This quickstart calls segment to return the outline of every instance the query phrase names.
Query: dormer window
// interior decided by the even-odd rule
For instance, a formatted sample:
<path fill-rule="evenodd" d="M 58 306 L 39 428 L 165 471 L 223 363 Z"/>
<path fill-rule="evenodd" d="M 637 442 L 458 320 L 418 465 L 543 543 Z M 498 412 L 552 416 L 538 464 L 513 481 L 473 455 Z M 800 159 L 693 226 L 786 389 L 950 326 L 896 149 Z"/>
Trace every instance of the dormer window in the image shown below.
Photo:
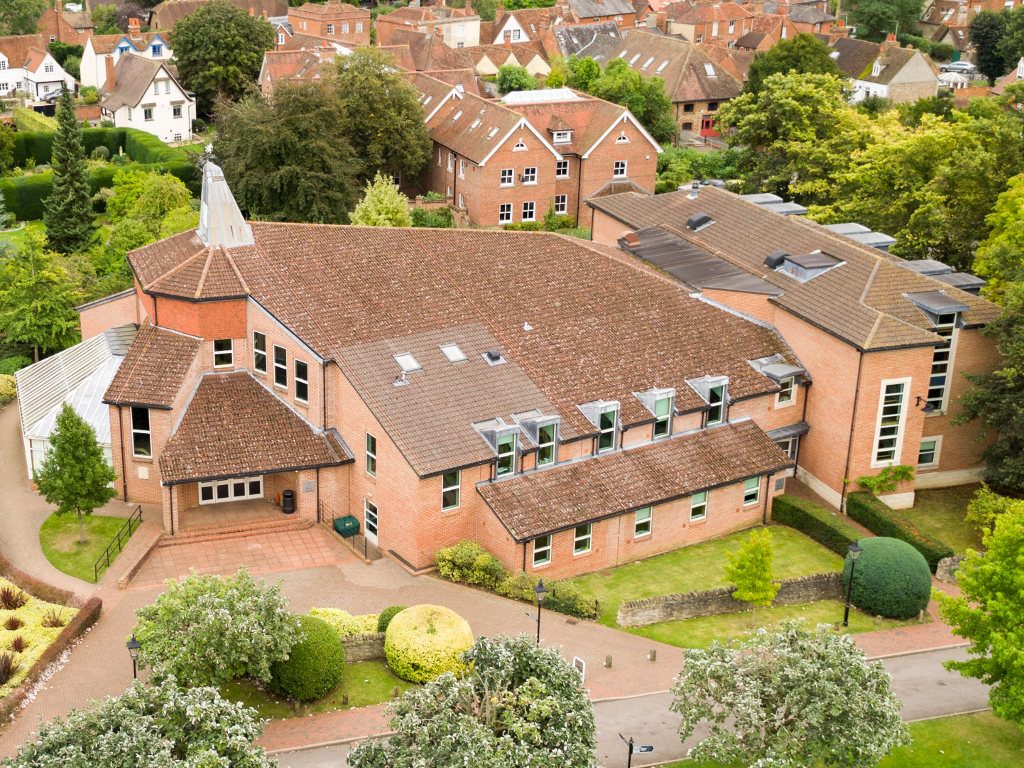
<path fill-rule="evenodd" d="M 881 73 L 883 66 L 879 60 L 877 60 L 872 64 L 871 77 L 878 77 Z"/>
<path fill-rule="evenodd" d="M 511 432 L 499 433 L 497 440 L 497 456 L 495 473 L 496 477 L 500 477 L 514 474 L 516 470 L 517 432 Z"/>
<path fill-rule="evenodd" d="M 727 384 L 723 383 L 710 388 L 708 401 L 709 407 L 706 420 L 706 426 L 711 426 L 723 423 L 725 420 L 726 406 Z"/>
<path fill-rule="evenodd" d="M 806 282 L 844 263 L 842 260 L 818 249 L 810 253 L 794 255 L 781 251 L 772 252 L 765 260 L 764 264 L 770 268 L 784 273 L 800 282 Z"/>
<path fill-rule="evenodd" d="M 555 131 L 553 134 L 553 143 L 558 144 L 563 144 L 570 143 L 572 139 L 572 131 Z"/>
<path fill-rule="evenodd" d="M 578 406 L 581 411 L 593 425 L 597 428 L 596 453 L 602 453 L 615 450 L 617 446 L 617 435 L 619 423 L 619 403 L 615 401 L 597 401 Z"/>
<path fill-rule="evenodd" d="M 672 421 L 674 410 L 675 389 L 653 389 L 645 392 L 633 393 L 641 402 L 655 417 L 652 433 L 654 440 L 671 435 L 672 430 Z"/>
<path fill-rule="evenodd" d="M 545 416 L 539 411 L 532 411 L 524 414 L 515 415 L 514 418 L 530 441 L 537 446 L 537 457 L 536 464 L 538 468 L 556 463 L 557 459 L 557 443 L 559 424 L 559 416 Z"/>

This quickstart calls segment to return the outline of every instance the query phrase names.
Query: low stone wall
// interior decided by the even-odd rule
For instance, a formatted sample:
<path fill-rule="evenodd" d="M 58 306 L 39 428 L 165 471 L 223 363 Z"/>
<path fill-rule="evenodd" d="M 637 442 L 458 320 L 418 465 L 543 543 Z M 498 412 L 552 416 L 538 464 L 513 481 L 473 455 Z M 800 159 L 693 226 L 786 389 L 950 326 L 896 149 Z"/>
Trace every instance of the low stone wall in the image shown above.
<path fill-rule="evenodd" d="M 343 638 L 342 642 L 345 648 L 345 659 L 347 663 L 381 660 L 385 659 L 384 646 L 384 633 L 374 633 L 373 634 L 357 635 Z"/>
<path fill-rule="evenodd" d="M 724 587 L 709 590 L 655 597 L 620 604 L 617 614 L 617 624 L 624 627 L 644 626 L 660 622 L 732 613 L 746 609 L 746 605 L 730 596 L 735 587 Z M 829 599 L 842 599 L 843 595 L 841 572 L 815 574 L 799 578 L 783 580 L 773 605 L 790 605 Z"/>

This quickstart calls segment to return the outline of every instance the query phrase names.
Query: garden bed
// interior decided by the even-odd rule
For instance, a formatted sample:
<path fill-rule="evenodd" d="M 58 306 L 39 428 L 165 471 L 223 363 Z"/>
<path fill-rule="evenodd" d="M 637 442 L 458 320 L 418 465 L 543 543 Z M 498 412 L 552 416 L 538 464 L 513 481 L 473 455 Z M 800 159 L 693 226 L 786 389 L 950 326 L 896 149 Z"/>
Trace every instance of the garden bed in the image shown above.
<path fill-rule="evenodd" d="M 18 666 L 12 677 L 0 686 L 0 698 L 7 696 L 25 680 L 32 668 L 61 633 L 63 629 L 77 613 L 78 609 L 42 600 L 32 596 L 7 579 L 0 578 L 0 590 L 7 589 L 22 593 L 27 599 L 24 605 L 13 610 L 0 606 L 0 653 L 12 654 Z M 22 651 L 14 651 L 11 646 L 19 637 L 25 643 Z M 48 618 L 59 617 L 60 621 L 53 626 L 45 626 Z"/>
<path fill-rule="evenodd" d="M 40 542 L 43 553 L 51 564 L 62 572 L 88 582 L 94 581 L 94 564 L 127 521 L 126 518 L 99 515 L 89 515 L 84 518 L 86 542 L 80 544 L 77 517 L 71 514 L 63 515 L 53 514 L 44 522 L 40 531 Z M 108 566 L 102 564 L 98 576 L 103 575 Z"/>

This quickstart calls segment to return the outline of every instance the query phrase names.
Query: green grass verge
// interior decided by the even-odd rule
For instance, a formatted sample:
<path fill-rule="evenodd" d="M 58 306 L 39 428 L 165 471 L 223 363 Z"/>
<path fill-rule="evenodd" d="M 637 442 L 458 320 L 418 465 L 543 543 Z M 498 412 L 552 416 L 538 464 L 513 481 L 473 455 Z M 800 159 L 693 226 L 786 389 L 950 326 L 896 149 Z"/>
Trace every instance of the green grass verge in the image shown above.
<path fill-rule="evenodd" d="M 72 514 L 64 515 L 53 514 L 44 522 L 40 532 L 40 543 L 44 554 L 53 566 L 65 573 L 91 583 L 94 578 L 93 565 L 126 522 L 126 518 L 97 515 L 85 516 L 84 521 L 86 540 L 84 544 L 79 542 L 79 536 L 77 516 Z M 99 574 L 101 578 L 107 566 L 102 566 Z"/>
<path fill-rule="evenodd" d="M 622 601 L 729 586 L 724 572 L 726 550 L 736 549 L 749 532 L 740 532 L 722 538 L 685 547 L 657 556 L 571 579 L 581 590 L 600 601 L 601 611 L 599 622 L 614 627 L 618 606 Z M 818 573 L 842 570 L 842 558 L 818 544 L 803 534 L 788 527 L 773 525 L 770 529 L 772 533 L 775 575 L 776 579 L 793 578 Z"/>
<path fill-rule="evenodd" d="M 19 222 L 20 229 L 10 232 L 0 231 L 0 243 L 7 243 L 17 249 L 22 245 L 30 234 L 35 233 L 45 236 L 45 226 L 42 221 Z"/>
<path fill-rule="evenodd" d="M 753 615 L 748 611 L 737 613 L 665 622 L 629 629 L 631 633 L 657 641 L 685 648 L 705 648 L 715 640 L 724 642 L 743 637 L 757 627 L 771 628 L 786 620 L 802 619 L 812 626 L 820 623 L 835 624 L 842 622 L 845 604 L 836 600 L 825 600 L 802 604 L 757 609 Z M 904 626 L 915 621 L 898 621 L 873 617 L 851 607 L 849 628 L 839 628 L 850 634 Z"/>
<path fill-rule="evenodd" d="M 913 744 L 897 749 L 879 763 L 879 768 L 1004 768 L 1021 765 L 1024 752 L 1024 733 L 1017 727 L 996 717 L 988 712 L 911 723 L 909 727 Z M 733 768 L 722 763 L 696 763 L 692 761 L 679 761 L 663 768 Z"/>
<path fill-rule="evenodd" d="M 921 490 L 916 492 L 914 508 L 896 511 L 911 521 L 922 531 L 951 546 L 958 554 L 962 554 L 969 548 L 977 550 L 981 548 L 981 539 L 977 531 L 965 522 L 966 507 L 980 486 L 979 484 L 970 484 L 950 488 Z"/>
<path fill-rule="evenodd" d="M 403 692 L 415 686 L 411 683 L 400 679 L 391 672 L 384 662 L 370 661 L 346 665 L 342 682 L 325 697 L 295 709 L 292 703 L 260 688 L 250 680 L 237 680 L 221 686 L 221 693 L 227 699 L 255 708 L 261 718 L 280 719 L 372 705 L 390 700 L 396 687 Z M 348 704 L 343 703 L 347 694 Z"/>

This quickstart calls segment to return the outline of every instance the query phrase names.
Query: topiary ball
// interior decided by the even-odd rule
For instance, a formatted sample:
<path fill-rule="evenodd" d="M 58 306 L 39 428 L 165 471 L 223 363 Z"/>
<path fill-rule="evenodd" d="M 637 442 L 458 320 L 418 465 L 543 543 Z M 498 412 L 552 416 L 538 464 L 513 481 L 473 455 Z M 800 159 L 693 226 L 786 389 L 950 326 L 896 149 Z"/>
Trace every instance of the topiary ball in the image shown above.
<path fill-rule="evenodd" d="M 323 697 L 340 683 L 345 669 L 345 651 L 336 631 L 326 621 L 310 616 L 299 616 L 300 639 L 292 649 L 288 659 L 273 664 L 271 687 L 277 693 L 290 699 L 307 702 Z"/>
<path fill-rule="evenodd" d="M 862 549 L 853 572 L 853 583 L 851 602 L 860 609 L 871 614 L 896 619 L 908 619 L 918 615 L 929 603 L 931 592 L 931 572 L 924 556 L 908 543 L 894 538 L 883 537 L 864 538 L 858 542 Z M 852 559 L 847 555 L 843 575 L 844 591 L 849 588 Z"/>
<path fill-rule="evenodd" d="M 384 648 L 387 662 L 393 673 L 405 680 L 418 683 L 428 682 L 447 672 L 458 673 L 463 669 L 462 654 L 473 646 L 474 639 L 469 624 L 455 612 L 442 606 L 425 604 L 407 608 L 394 616 L 386 630 Z"/>
<path fill-rule="evenodd" d="M 406 606 L 397 605 L 386 608 L 378 615 L 377 626 L 377 633 L 385 633 L 395 615 L 406 609 Z"/>

